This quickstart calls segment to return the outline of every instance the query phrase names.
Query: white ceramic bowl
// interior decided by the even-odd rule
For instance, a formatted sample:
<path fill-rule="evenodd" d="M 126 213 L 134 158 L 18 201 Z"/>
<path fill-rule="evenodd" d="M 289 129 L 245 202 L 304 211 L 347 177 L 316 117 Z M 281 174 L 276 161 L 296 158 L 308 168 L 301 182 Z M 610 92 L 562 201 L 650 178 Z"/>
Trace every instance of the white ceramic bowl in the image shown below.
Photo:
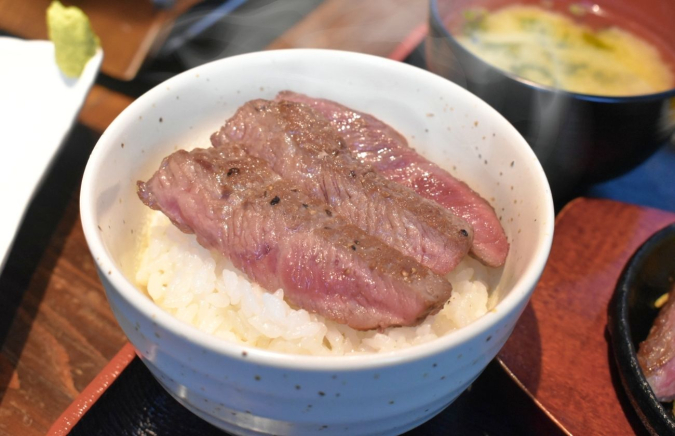
<path fill-rule="evenodd" d="M 114 121 L 99 140 L 86 167 L 81 194 L 81 214 L 85 234 L 116 318 L 143 360 L 162 385 L 182 404 L 214 425 L 236 434 L 310 434 L 322 429 L 321 434 L 397 434 L 425 422 L 451 403 L 479 374 L 504 344 L 527 302 L 544 267 L 552 241 L 554 217 L 551 195 L 543 170 L 529 146 L 510 124 L 489 106 L 465 90 L 434 74 L 394 61 L 356 53 L 320 50 L 290 50 L 252 53 L 207 64 L 174 77 L 140 97 Z M 209 146 L 209 137 L 242 103 L 255 98 L 273 98 L 278 91 L 288 89 L 332 99 L 359 110 L 371 113 L 396 127 L 418 151 L 466 181 L 492 203 L 501 219 L 512 246 L 497 289 L 501 302 L 475 323 L 429 343 L 386 354 L 344 357 L 320 357 L 285 355 L 226 342 L 197 330 L 164 312 L 133 284 L 135 258 L 147 208 L 136 198 L 136 180 L 149 178 L 164 157 L 180 147 Z"/>

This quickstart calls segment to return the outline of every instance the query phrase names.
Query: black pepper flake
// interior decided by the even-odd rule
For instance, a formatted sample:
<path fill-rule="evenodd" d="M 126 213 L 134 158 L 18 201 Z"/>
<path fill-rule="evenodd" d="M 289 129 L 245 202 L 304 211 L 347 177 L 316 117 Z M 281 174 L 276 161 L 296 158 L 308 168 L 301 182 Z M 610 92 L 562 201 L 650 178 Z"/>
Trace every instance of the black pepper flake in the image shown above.
<path fill-rule="evenodd" d="M 304 203 L 301 205 L 305 208 L 308 208 L 308 205 Z"/>
<path fill-rule="evenodd" d="M 350 171 L 350 176 L 353 178 L 357 177 L 356 176 L 356 172 L 353 170 Z"/>
<path fill-rule="evenodd" d="M 325 397 L 325 393 L 321 391 L 320 392 L 319 390 L 318 395 L 323 397 L 324 395 Z"/>
<path fill-rule="evenodd" d="M 241 355 L 243 356 L 241 357 L 247 357 L 248 353 L 246 351 L 242 351 Z"/>
<path fill-rule="evenodd" d="M 239 168 L 233 167 L 228 170 L 227 175 L 229 177 L 233 175 L 239 174 L 240 172 Z"/>
<path fill-rule="evenodd" d="M 467 231 L 468 230 L 462 229 L 461 228 L 460 233 L 461 235 L 465 237 L 468 237 L 469 235 Z"/>
<path fill-rule="evenodd" d="M 163 118 L 161 116 L 159 119 L 160 124 L 161 123 L 163 122 Z"/>
<path fill-rule="evenodd" d="M 351 249 L 354 251 L 356 251 L 356 245 L 351 245 Z"/>
<path fill-rule="evenodd" d="M 280 201 L 280 200 L 279 196 L 275 196 L 270 202 L 271 205 L 273 206 L 277 205 Z"/>
<path fill-rule="evenodd" d="M 328 209 L 325 210 L 325 211 L 327 215 L 327 216 L 332 217 L 332 212 Z"/>

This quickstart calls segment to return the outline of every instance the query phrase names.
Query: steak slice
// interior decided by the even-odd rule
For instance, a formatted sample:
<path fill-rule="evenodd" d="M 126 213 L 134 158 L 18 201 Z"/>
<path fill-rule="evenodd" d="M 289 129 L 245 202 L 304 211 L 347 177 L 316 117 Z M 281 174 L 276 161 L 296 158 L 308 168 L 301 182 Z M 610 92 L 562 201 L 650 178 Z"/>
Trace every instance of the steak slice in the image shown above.
<path fill-rule="evenodd" d="M 412 189 L 421 196 L 435 201 L 468 221 L 474 227 L 474 235 L 471 253 L 487 266 L 498 267 L 504 264 L 509 249 L 509 245 L 503 229 L 491 205 L 465 183 L 455 178 L 446 171 L 423 157 L 408 145 L 407 140 L 393 128 L 371 115 L 353 110 L 330 100 L 318 99 L 290 91 L 283 91 L 277 96 L 277 100 L 291 101 L 309 105 L 332 123 L 344 139 L 348 148 L 359 161 L 372 167 L 378 172 L 388 179 Z"/>
<path fill-rule="evenodd" d="M 216 250 L 231 259 L 232 263 L 267 290 L 284 289 L 286 298 L 291 304 L 361 330 L 416 324 L 430 314 L 440 310 L 449 297 L 452 289 L 450 283 L 409 257 L 402 254 L 333 213 L 324 202 L 313 199 L 274 173 L 264 161 L 248 156 L 235 147 L 196 149 L 190 152 L 178 151 L 164 159 L 159 169 L 148 182 L 138 182 L 138 195 L 144 203 L 153 209 L 162 211 L 185 233 L 195 233 L 200 244 L 207 248 Z"/>
<path fill-rule="evenodd" d="M 469 251 L 473 233 L 471 226 L 463 219 L 454 215 L 434 202 L 424 199 L 409 189 L 385 179 L 370 168 L 356 161 L 345 147 L 344 141 L 327 121 L 307 106 L 294 103 L 256 100 L 245 104 L 237 112 L 211 139 L 214 146 L 224 148 L 237 144 L 254 157 L 266 160 L 274 171 L 318 200 L 326 202 L 332 209 L 351 223 L 426 266 L 436 273 L 444 274 L 454 269 Z"/>
<path fill-rule="evenodd" d="M 637 358 L 645 376 L 658 400 L 664 402 L 675 400 L 675 288 L 669 294 L 667 303 L 661 309 L 652 327 L 646 340 L 640 344 Z"/>

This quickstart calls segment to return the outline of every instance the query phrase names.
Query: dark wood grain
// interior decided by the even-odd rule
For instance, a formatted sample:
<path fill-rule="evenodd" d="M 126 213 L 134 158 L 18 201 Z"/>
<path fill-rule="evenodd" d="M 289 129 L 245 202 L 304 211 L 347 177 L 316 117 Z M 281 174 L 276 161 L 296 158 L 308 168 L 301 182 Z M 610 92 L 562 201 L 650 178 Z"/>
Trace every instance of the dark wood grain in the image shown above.
<path fill-rule="evenodd" d="M 499 357 L 530 394 L 572 434 L 614 435 L 636 433 L 641 434 L 645 431 L 628 402 L 617 375 L 606 332 L 608 304 L 622 269 L 636 249 L 653 233 L 675 221 L 675 214 L 606 200 L 578 199 L 564 208 L 557 217 L 553 246 L 548 263 L 531 301 Z"/>
<path fill-rule="evenodd" d="M 71 134 L 29 209 L 0 279 L 0 341 L 2 348 L 0 355 L 0 434 L 17 435 L 43 435 L 51 424 L 126 341 L 112 315 L 99 282 L 80 227 L 78 200 L 79 185 L 86 160 L 99 134 L 78 125 Z"/>

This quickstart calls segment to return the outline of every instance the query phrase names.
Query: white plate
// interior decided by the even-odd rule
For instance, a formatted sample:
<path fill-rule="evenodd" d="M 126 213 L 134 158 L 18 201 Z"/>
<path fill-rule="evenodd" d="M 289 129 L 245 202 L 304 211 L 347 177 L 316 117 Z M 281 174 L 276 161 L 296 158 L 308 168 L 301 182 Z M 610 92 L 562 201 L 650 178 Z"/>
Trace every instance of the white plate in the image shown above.
<path fill-rule="evenodd" d="M 89 61 L 79 79 L 69 79 L 61 73 L 54 60 L 54 45 L 48 41 L 28 41 L 0 36 L 0 146 L 4 152 L 0 162 L 0 196 L 3 204 L 0 216 L 0 268 L 1 272 L 26 209 L 46 171 L 67 135 L 81 108 L 99 70 L 103 56 L 101 50 Z"/>

